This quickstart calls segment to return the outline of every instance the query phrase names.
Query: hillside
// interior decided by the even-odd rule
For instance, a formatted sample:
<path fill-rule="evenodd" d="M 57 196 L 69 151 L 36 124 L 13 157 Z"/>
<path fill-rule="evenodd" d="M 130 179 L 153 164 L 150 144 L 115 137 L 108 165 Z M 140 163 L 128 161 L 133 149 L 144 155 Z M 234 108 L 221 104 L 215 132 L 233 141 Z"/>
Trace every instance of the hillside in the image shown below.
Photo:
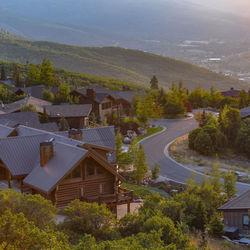
<path fill-rule="evenodd" d="M 218 89 L 227 89 L 231 87 L 242 88 L 247 88 L 250 86 L 246 83 L 231 79 L 185 62 L 180 61 L 165 57 L 143 52 L 136 50 L 124 49 L 116 47 L 106 47 L 102 48 L 86 47 L 77 47 L 49 42 L 20 41 L 4 39 L 0 39 L 0 52 L 1 50 L 0 60 L 24 63 L 28 61 L 33 63 L 40 64 L 43 58 L 49 58 L 55 67 L 86 74 L 108 78 L 114 78 L 144 86 L 149 86 L 149 81 L 153 74 L 157 75 L 161 85 L 166 87 L 171 85 L 172 81 L 178 82 L 182 80 L 185 86 L 192 89 L 199 85 L 206 90 L 212 86 Z"/>

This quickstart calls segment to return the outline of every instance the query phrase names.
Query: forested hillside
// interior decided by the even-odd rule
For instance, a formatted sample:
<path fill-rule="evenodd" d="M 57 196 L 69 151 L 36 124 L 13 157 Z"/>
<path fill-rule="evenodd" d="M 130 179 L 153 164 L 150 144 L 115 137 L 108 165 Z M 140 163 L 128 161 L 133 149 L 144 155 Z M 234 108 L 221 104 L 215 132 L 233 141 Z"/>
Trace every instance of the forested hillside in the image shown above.
<path fill-rule="evenodd" d="M 102 48 L 88 47 L 78 47 L 49 42 L 43 42 L 21 41 L 0 38 L 0 52 L 1 50 L 0 60 L 24 63 L 28 62 L 33 63 L 40 64 L 43 58 L 49 58 L 55 67 L 86 74 L 108 78 L 114 78 L 148 87 L 151 76 L 156 74 L 161 86 L 170 86 L 173 81 L 178 82 L 182 80 L 184 84 L 187 88 L 192 89 L 199 85 L 206 90 L 212 86 L 218 89 L 227 89 L 231 87 L 242 88 L 248 89 L 248 84 L 246 83 L 231 79 L 185 62 L 180 61 L 165 57 L 159 56 L 149 53 L 142 52 L 137 50 L 124 49 L 116 47 L 106 47 Z"/>

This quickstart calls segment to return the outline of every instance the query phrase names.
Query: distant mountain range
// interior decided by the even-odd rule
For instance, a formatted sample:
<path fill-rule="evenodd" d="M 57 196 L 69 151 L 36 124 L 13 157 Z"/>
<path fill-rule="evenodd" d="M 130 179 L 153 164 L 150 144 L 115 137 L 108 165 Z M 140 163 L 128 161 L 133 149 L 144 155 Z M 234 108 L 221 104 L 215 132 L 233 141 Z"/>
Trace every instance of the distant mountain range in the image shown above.
<path fill-rule="evenodd" d="M 126 49 L 115 47 L 105 47 L 101 48 L 93 47 L 76 47 L 57 43 L 21 40 L 17 40 L 16 36 L 6 38 L 0 35 L 0 60 L 15 62 L 26 63 L 26 61 L 39 64 L 43 58 L 49 58 L 55 67 L 62 68 L 72 71 L 108 78 L 114 78 L 149 87 L 150 78 L 155 74 L 158 78 L 161 85 L 166 87 L 171 85 L 172 81 L 178 82 L 182 80 L 184 85 L 190 89 L 192 89 L 200 85 L 202 88 L 207 89 L 213 86 L 217 89 L 228 89 L 231 87 L 244 88 L 248 89 L 248 84 L 244 82 L 235 80 L 188 63 L 136 50 Z"/>
<path fill-rule="evenodd" d="M 130 0 L 79 0 L 26 0 L 22 1 L 18 0 L 9 0 L 0 2 L 0 27 L 12 32 L 29 37 L 35 40 L 43 40 L 59 42 L 75 45 L 90 46 L 110 46 L 117 45 L 123 47 L 154 50 L 154 46 L 164 48 L 166 45 L 179 43 L 184 40 L 209 40 L 213 39 L 230 40 L 250 39 L 249 26 L 246 20 L 235 13 L 224 12 L 212 7 L 217 4 L 209 4 L 204 1 L 194 0 L 138 0 L 134 1 Z"/>

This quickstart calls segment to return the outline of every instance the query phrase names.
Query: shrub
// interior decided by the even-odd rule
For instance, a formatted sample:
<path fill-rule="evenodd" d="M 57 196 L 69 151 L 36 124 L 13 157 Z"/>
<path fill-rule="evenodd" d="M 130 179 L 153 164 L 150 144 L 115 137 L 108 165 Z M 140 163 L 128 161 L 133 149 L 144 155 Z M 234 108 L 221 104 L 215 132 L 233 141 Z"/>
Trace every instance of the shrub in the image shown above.
<path fill-rule="evenodd" d="M 211 139 L 209 135 L 210 134 L 208 134 L 202 130 L 197 136 L 195 139 L 194 144 L 194 149 L 201 154 L 206 155 L 211 155 L 213 152 L 213 144 Z"/>
<path fill-rule="evenodd" d="M 195 149 L 194 146 L 194 142 L 197 136 L 202 130 L 201 128 L 198 128 L 193 130 L 189 133 L 188 140 L 188 144 L 189 148 L 194 150 Z"/>
<path fill-rule="evenodd" d="M 208 231 L 209 235 L 214 236 L 212 237 L 221 238 L 219 237 L 223 236 L 224 232 L 224 226 L 221 219 L 218 215 L 219 214 L 215 214 L 208 225 Z"/>

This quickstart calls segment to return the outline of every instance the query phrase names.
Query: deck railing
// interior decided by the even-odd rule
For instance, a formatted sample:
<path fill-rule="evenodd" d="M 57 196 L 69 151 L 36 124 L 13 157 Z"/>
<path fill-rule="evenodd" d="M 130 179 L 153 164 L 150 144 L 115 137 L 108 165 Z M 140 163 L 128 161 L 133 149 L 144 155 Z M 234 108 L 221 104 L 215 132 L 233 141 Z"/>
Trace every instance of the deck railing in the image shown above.
<path fill-rule="evenodd" d="M 125 204 L 129 203 L 133 201 L 133 191 L 125 189 L 118 187 L 118 189 L 116 193 L 112 194 L 105 194 L 97 196 L 88 196 L 83 198 L 84 201 L 92 203 L 93 202 L 95 202 L 99 204 L 103 204 L 104 203 L 108 205 L 118 205 Z"/>

